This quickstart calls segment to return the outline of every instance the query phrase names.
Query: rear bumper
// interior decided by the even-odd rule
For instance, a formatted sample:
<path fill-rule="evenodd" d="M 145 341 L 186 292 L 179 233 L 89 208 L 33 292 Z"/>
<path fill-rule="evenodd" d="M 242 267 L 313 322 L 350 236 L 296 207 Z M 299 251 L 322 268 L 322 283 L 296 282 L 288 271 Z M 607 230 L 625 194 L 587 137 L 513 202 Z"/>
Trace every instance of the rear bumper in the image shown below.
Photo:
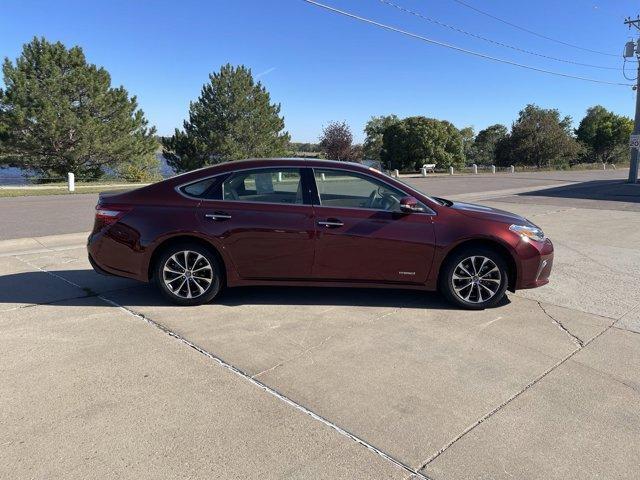
<path fill-rule="evenodd" d="M 522 242 L 518 247 L 518 252 L 520 259 L 520 267 L 516 289 L 527 289 L 539 287 L 548 283 L 553 264 L 554 251 L 552 242 L 547 238 L 543 243 L 531 242 Z"/>
<path fill-rule="evenodd" d="M 112 276 L 114 275 L 105 270 L 98 265 L 95 261 L 91 255 L 92 254 L 88 252 L 88 259 L 94 271 L 102 275 L 108 276 Z"/>
<path fill-rule="evenodd" d="M 87 241 L 87 248 L 89 261 L 92 267 L 96 272 L 101 274 L 122 277 L 147 282 L 149 278 L 141 273 L 141 254 L 132 249 L 130 245 L 124 243 L 117 237 L 109 233 L 109 227 L 105 230 L 93 233 L 89 237 Z"/>

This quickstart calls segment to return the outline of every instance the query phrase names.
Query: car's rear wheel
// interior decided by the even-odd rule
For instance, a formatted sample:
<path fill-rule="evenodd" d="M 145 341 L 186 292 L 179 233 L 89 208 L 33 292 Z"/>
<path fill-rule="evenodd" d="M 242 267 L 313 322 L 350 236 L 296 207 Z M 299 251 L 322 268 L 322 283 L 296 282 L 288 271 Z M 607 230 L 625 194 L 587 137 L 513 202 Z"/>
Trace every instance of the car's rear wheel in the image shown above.
<path fill-rule="evenodd" d="M 197 305 L 210 302 L 220 291 L 222 283 L 222 271 L 220 263 L 214 254 L 208 249 L 198 244 L 184 243 L 167 248 L 160 256 L 155 266 L 154 277 L 157 285 L 164 296 L 174 303 L 181 305 Z"/>
<path fill-rule="evenodd" d="M 501 254 L 489 248 L 471 246 L 454 253 L 445 263 L 440 279 L 440 289 L 450 302 L 467 309 L 484 309 L 495 305 L 503 299 L 509 282 L 507 264 Z"/>

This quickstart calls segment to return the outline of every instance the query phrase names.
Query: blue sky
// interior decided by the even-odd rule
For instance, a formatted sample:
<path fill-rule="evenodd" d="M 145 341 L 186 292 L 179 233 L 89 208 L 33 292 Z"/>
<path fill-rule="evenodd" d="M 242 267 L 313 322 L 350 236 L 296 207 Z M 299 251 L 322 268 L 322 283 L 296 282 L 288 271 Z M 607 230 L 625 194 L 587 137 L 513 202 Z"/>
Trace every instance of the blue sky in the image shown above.
<path fill-rule="evenodd" d="M 118 1 L 101 2 L 4 0 L 0 16 L 0 55 L 13 59 L 34 35 L 82 46 L 90 62 L 106 67 L 115 85 L 123 85 L 139 99 L 140 106 L 161 134 L 170 134 L 187 115 L 189 102 L 197 97 L 208 74 L 226 63 L 249 65 L 270 92 L 273 100 L 282 104 L 287 129 L 295 141 L 316 141 L 323 125 L 332 120 L 345 120 L 351 125 L 356 141 L 363 140 L 362 128 L 370 116 L 393 113 L 401 116 L 422 115 L 449 120 L 459 127 L 472 126 L 477 130 L 494 123 L 510 124 L 527 102 L 555 108 L 579 121 L 587 107 L 598 104 L 632 117 L 635 95 L 629 87 L 601 85 L 556 77 L 491 62 L 401 36 L 315 8 L 300 0 Z M 320 0 L 325 3 L 438 40 L 491 55 L 571 74 L 623 82 L 621 58 L 590 53 L 541 39 L 481 15 L 451 0 L 392 0 L 397 4 L 485 37 L 548 55 L 619 69 L 603 70 L 550 61 L 480 41 L 406 14 L 374 0 Z M 622 24 L 625 16 L 640 13 L 637 3 L 629 0 L 540 0 L 533 2 L 498 0 L 464 0 L 471 5 L 538 32 L 591 49 L 618 54 L 632 33 Z"/>

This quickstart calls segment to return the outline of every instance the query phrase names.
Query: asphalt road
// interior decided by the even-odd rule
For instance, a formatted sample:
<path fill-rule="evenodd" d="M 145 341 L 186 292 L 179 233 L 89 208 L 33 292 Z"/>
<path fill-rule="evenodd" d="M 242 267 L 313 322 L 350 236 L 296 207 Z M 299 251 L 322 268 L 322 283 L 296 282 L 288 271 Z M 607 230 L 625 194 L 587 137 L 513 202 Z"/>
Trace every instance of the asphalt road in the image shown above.
<path fill-rule="evenodd" d="M 0 216 L 2 228 L 0 232 L 0 240 L 28 237 L 33 237 L 90 231 L 93 225 L 94 211 L 98 196 L 94 194 L 76 194 L 70 195 L 34 196 L 0 198 Z"/>
<path fill-rule="evenodd" d="M 0 216 L 2 227 L 0 234 L 0 240 L 89 231 L 93 224 L 94 209 L 98 196 L 94 194 L 75 194 L 73 195 L 34 196 L 7 198 L 0 198 Z M 545 186 L 552 187 L 570 182 L 589 190 L 594 186 L 591 182 L 619 180 L 626 178 L 628 170 L 602 171 L 522 173 L 468 176 L 433 176 L 426 178 L 402 178 L 407 182 L 430 195 L 447 197 L 452 196 L 468 196 L 479 192 L 481 197 L 485 197 L 515 190 L 529 190 Z"/>

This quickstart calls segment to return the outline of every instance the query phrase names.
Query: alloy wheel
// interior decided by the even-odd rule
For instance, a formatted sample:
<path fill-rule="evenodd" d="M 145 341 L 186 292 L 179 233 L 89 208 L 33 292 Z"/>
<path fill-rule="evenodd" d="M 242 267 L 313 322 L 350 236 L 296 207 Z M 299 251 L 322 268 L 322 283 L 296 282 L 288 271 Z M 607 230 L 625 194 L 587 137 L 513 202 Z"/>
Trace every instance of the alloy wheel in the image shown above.
<path fill-rule="evenodd" d="M 502 276 L 498 267 L 494 261 L 487 257 L 478 255 L 468 257 L 459 262 L 453 271 L 452 281 L 454 293 L 463 301 L 477 304 L 486 302 L 495 296 L 500 288 L 502 280 Z"/>
<path fill-rule="evenodd" d="M 212 284 L 214 272 L 211 264 L 207 258 L 201 254 L 197 252 L 189 250 L 184 250 L 175 253 L 168 258 L 164 264 L 162 273 L 164 283 L 168 290 L 178 297 L 188 299 L 196 298 L 204 294 Z"/>

